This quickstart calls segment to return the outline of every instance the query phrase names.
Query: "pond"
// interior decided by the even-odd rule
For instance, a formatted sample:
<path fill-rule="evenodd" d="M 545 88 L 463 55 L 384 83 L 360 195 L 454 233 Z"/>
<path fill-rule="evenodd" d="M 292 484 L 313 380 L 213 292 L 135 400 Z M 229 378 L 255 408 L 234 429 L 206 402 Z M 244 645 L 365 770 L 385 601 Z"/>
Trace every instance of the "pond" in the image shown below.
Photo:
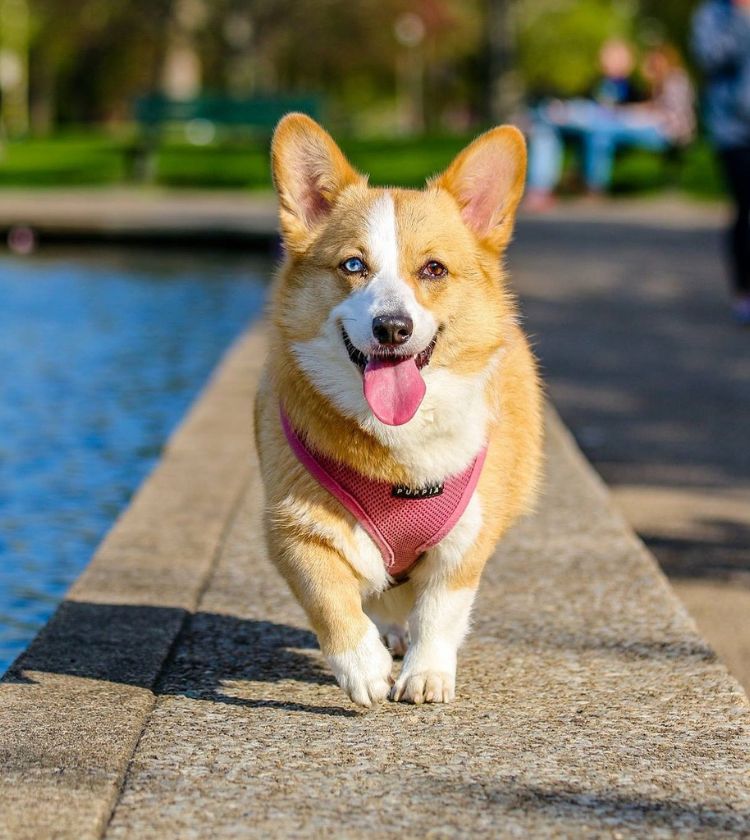
<path fill-rule="evenodd" d="M 158 253 L 91 249 L 85 252 L 67 250 L 29 258 L 0 257 L 0 675 L 23 649 L 54 610 L 67 589 L 86 564 L 96 546 L 157 459 L 165 441 L 184 414 L 228 346 L 262 310 L 270 267 L 268 260 L 235 254 Z"/>

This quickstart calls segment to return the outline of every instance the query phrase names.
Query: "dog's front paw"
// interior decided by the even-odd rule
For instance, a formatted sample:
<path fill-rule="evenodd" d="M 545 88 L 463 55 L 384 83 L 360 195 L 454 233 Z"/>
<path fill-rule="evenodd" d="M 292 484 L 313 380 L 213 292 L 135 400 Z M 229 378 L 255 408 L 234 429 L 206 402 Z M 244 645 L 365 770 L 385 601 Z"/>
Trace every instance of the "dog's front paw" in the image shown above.
<path fill-rule="evenodd" d="M 372 623 L 364 638 L 354 649 L 343 653 L 328 656 L 329 663 L 340 686 L 356 704 L 369 707 L 385 699 L 389 694 L 393 681 L 391 677 L 392 657 L 381 641 L 376 626 Z"/>
<path fill-rule="evenodd" d="M 451 673 L 428 670 L 414 673 L 405 668 L 391 690 L 390 696 L 392 700 L 416 704 L 429 703 L 449 703 L 455 698 L 455 675 Z"/>

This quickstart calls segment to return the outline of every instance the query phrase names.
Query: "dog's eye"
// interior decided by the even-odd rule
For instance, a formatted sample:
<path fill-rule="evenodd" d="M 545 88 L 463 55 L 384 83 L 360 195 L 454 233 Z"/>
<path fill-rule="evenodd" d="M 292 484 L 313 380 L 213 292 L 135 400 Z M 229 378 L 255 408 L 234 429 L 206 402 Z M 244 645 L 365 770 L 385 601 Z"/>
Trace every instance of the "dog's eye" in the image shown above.
<path fill-rule="evenodd" d="M 343 271 L 348 274 L 363 274 L 366 272 L 367 268 L 363 260 L 357 257 L 350 257 L 339 265 Z"/>
<path fill-rule="evenodd" d="M 441 263 L 435 260 L 430 260 L 420 269 L 420 276 L 426 279 L 439 279 L 445 277 L 448 272 L 447 268 Z"/>

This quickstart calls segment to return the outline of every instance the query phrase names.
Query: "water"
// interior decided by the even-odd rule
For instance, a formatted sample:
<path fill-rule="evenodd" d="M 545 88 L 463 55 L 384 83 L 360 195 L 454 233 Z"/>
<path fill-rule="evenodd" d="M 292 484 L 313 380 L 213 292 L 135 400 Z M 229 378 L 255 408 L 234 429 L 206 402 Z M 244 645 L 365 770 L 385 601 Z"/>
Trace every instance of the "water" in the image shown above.
<path fill-rule="evenodd" d="M 160 450 L 230 343 L 262 309 L 269 266 L 264 261 L 246 257 L 89 250 L 88 255 L 72 253 L 22 259 L 0 256 L 0 675 L 23 650 L 90 558 L 91 553 L 159 456 Z"/>

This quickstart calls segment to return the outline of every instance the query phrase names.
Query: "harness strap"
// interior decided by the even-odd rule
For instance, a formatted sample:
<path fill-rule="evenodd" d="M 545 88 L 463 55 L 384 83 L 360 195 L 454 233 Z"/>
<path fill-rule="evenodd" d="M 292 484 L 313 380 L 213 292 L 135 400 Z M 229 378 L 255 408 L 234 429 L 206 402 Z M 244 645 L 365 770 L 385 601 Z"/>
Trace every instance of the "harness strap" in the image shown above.
<path fill-rule="evenodd" d="M 467 507 L 476 488 L 487 451 L 485 445 L 464 471 L 448 478 L 442 484 L 424 488 L 410 488 L 368 478 L 349 466 L 310 449 L 292 426 L 285 412 L 280 409 L 281 423 L 287 440 L 296 457 L 318 483 L 331 493 L 359 522 L 379 549 L 387 571 L 394 579 L 403 581 L 424 552 L 438 543 L 452 530 Z"/>

